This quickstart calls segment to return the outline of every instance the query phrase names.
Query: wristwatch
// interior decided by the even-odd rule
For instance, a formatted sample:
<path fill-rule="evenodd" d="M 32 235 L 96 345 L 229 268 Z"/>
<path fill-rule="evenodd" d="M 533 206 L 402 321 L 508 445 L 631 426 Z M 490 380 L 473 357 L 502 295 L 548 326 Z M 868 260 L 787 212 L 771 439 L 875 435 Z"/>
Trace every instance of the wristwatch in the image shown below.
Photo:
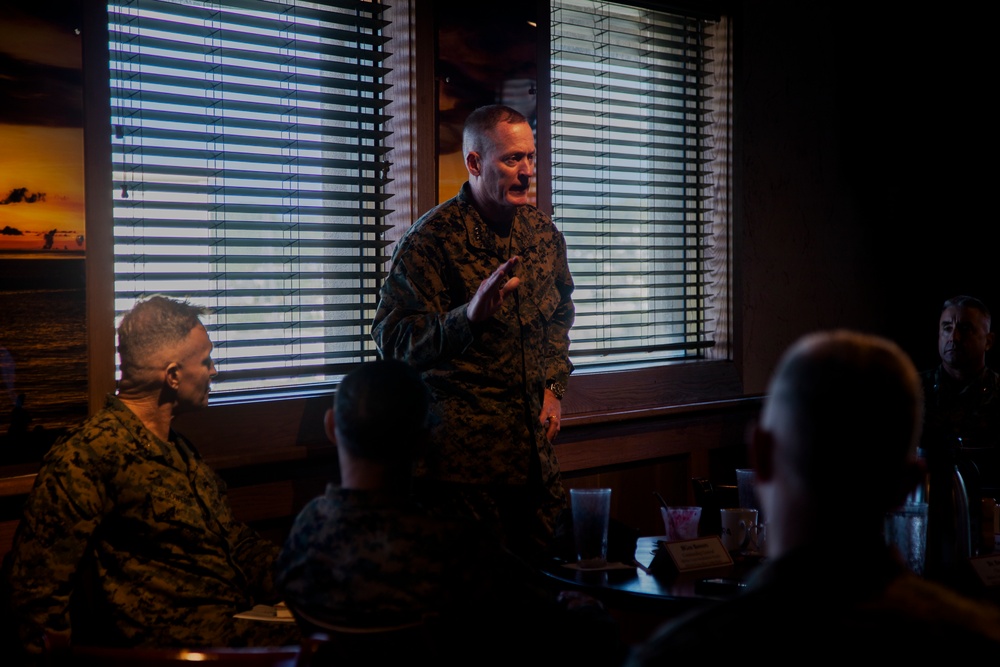
<path fill-rule="evenodd" d="M 562 400 L 565 393 L 566 389 L 564 385 L 558 382 L 549 380 L 546 384 L 546 388 L 554 394 L 557 399 Z"/>

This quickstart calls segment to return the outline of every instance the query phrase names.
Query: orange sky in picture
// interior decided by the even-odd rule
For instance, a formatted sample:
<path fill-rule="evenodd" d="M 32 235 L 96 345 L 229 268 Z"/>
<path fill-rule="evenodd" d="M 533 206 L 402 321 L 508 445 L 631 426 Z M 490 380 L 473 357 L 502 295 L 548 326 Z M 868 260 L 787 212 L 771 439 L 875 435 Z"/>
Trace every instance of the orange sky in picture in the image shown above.
<path fill-rule="evenodd" d="M 15 202 L 0 205 L 0 230 L 9 227 L 22 231 L 22 235 L 0 234 L 0 250 L 41 250 L 45 244 L 45 234 L 56 229 L 51 250 L 85 250 L 85 240 L 79 245 L 76 237 L 85 236 L 83 132 L 81 128 L 60 128 L 18 125 L 0 125 L 0 169 L 0 201 L 6 201 L 14 189 L 27 188 L 27 195 L 45 192 L 45 197 L 33 203 Z"/>
<path fill-rule="evenodd" d="M 37 125 L 11 123 L 6 113 L 0 113 L 0 250 L 45 250 L 47 233 L 53 232 L 49 251 L 85 251 L 84 169 L 83 118 L 70 118 L 68 122 L 51 121 L 58 113 L 49 114 L 50 122 Z M 79 36 L 40 12 L 14 6 L 5 11 L 4 19 L 0 23 L 0 51 L 11 57 L 11 70 L 0 74 L 12 79 L 12 85 L 20 85 L 29 80 L 27 72 L 43 71 L 44 67 L 82 69 L 81 43 Z M 28 122 L 52 111 L 72 108 L 74 100 L 60 106 L 58 94 L 48 89 L 43 76 L 29 88 L 21 88 L 37 100 L 34 117 L 31 112 L 21 115 L 14 123 Z"/>

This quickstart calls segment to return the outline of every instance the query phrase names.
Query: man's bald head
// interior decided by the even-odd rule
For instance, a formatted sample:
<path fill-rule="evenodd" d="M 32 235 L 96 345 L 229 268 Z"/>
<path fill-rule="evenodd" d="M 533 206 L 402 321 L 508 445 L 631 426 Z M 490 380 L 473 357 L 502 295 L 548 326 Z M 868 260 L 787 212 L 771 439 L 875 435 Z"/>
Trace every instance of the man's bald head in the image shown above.
<path fill-rule="evenodd" d="M 907 478 L 907 468 L 914 455 L 922 420 L 922 401 L 918 374 L 909 358 L 895 343 L 880 337 L 844 330 L 811 334 L 800 339 L 784 355 L 773 375 L 760 424 L 774 439 L 774 474 L 791 476 L 799 487 L 820 498 L 838 497 L 841 502 L 888 507 L 898 500 L 899 482 Z"/>

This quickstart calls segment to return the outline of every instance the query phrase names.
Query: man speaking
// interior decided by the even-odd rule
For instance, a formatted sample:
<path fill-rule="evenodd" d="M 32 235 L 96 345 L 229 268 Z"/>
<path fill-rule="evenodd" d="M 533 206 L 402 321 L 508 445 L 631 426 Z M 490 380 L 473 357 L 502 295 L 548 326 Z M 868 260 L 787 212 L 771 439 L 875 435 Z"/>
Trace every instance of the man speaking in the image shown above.
<path fill-rule="evenodd" d="M 510 549 L 527 556 L 535 555 L 551 536 L 557 515 L 566 504 L 552 442 L 560 429 L 562 397 L 573 367 L 569 359 L 569 331 L 575 317 L 565 241 L 548 216 L 527 202 L 536 154 L 532 128 L 523 114 L 503 105 L 491 105 L 474 110 L 465 123 L 462 147 L 469 178 L 457 196 L 424 214 L 401 239 L 395 251 L 371 331 L 382 357 L 404 360 L 419 370 L 432 394 L 435 419 L 429 453 L 415 466 L 420 490 L 428 500 L 456 501 L 482 519 L 496 521 Z"/>

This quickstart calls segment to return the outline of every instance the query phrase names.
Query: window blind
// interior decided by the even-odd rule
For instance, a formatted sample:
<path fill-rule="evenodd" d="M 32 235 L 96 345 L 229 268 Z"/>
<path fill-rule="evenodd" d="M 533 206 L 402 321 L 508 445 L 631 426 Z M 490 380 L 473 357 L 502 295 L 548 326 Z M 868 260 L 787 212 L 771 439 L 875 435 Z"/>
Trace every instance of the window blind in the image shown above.
<path fill-rule="evenodd" d="M 714 199 L 711 56 L 713 21 L 613 3 L 588 0 L 551 0 L 551 74 L 552 195 L 554 220 L 567 239 L 577 315 L 570 348 L 576 368 L 700 358 L 714 343 L 710 311 L 713 204 Z"/>
<path fill-rule="evenodd" d="M 213 341 L 219 374 L 214 384 L 213 401 L 325 391 L 355 364 L 376 356 L 368 331 L 384 274 L 386 215 L 385 46 L 380 2 L 341 0 L 310 2 L 291 0 L 113 0 L 109 5 L 116 311 L 122 313 L 138 300 L 156 293 L 189 300 L 212 311 L 204 320 Z"/>

